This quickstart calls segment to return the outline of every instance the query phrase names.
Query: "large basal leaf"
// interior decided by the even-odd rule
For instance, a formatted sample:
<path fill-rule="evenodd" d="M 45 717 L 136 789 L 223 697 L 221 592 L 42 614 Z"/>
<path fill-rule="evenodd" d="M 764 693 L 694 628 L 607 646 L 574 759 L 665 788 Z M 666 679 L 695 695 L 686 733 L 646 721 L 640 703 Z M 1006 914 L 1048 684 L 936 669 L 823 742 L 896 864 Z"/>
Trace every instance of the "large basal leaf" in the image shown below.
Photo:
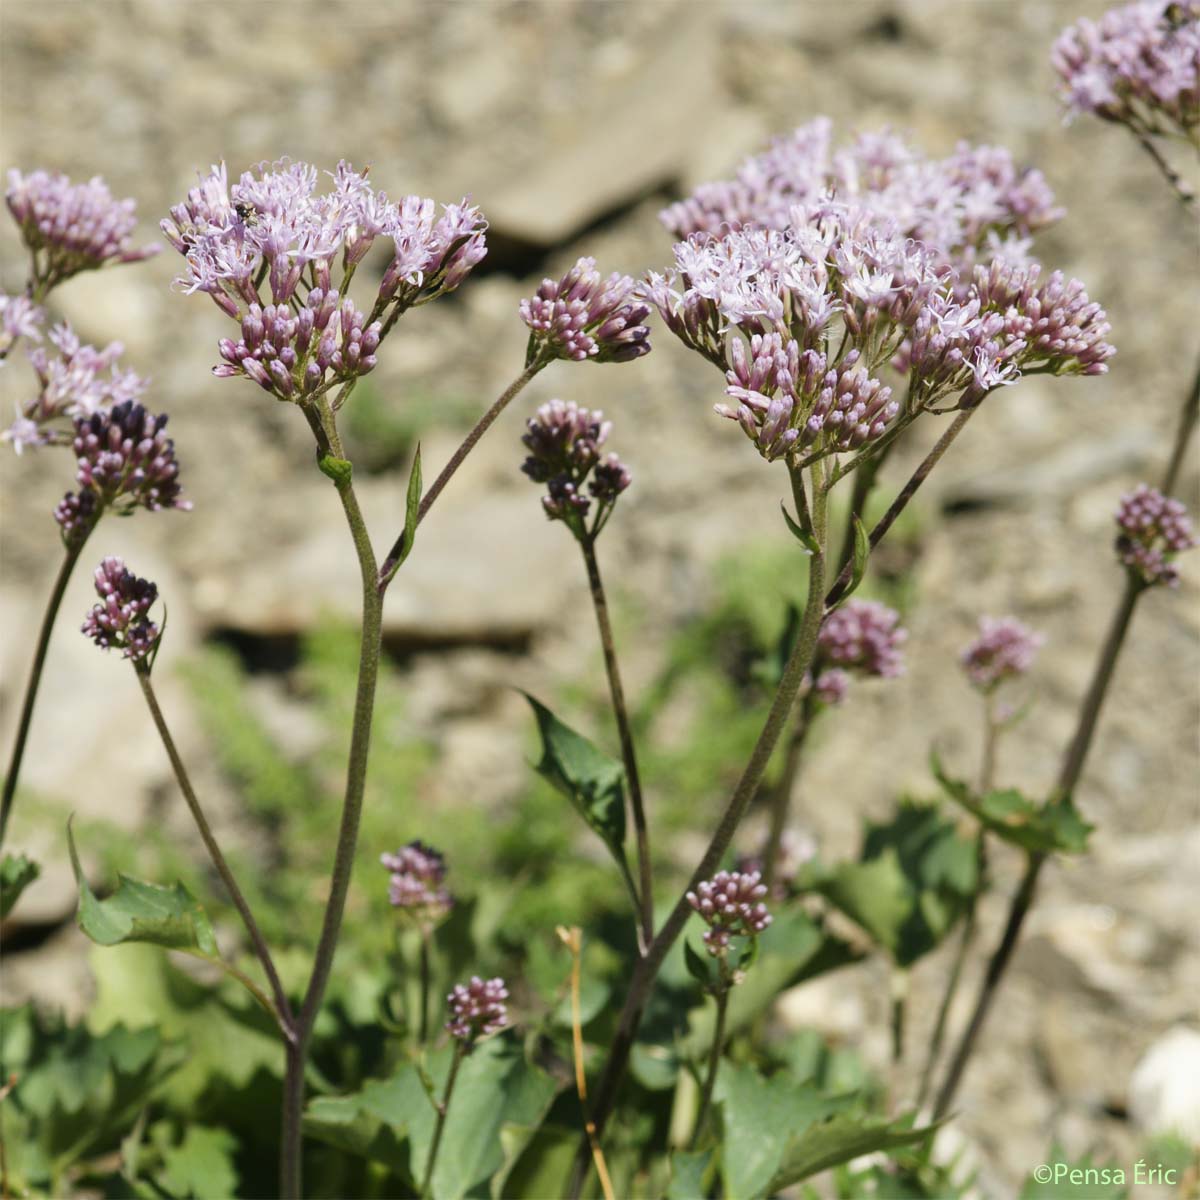
<path fill-rule="evenodd" d="M 989 830 L 1001 838 L 1031 853 L 1046 854 L 1055 852 L 1080 853 L 1086 851 L 1088 838 L 1094 827 L 1084 820 L 1069 797 L 1044 803 L 1033 802 L 1015 789 L 995 790 L 979 796 L 964 782 L 947 775 L 935 753 L 931 759 L 933 774 L 948 796 L 973 815 Z"/>
<path fill-rule="evenodd" d="M 709 1194 L 712 1184 L 712 1171 L 713 1149 L 697 1152 L 675 1151 L 670 1158 L 670 1181 L 665 1200 L 696 1200 Z"/>
<path fill-rule="evenodd" d="M 934 1127 L 912 1128 L 905 1118 L 891 1122 L 868 1116 L 841 1114 L 813 1124 L 798 1133 L 790 1140 L 781 1165 L 770 1182 L 767 1194 L 773 1194 L 821 1172 L 863 1155 L 892 1149 L 918 1142 L 929 1136 Z"/>
<path fill-rule="evenodd" d="M 622 765 L 599 749 L 590 741 L 563 723 L 548 709 L 533 697 L 525 694 L 535 714 L 542 741 L 542 758 L 534 769 L 553 786 L 570 800 L 590 827 L 602 838 L 624 871 L 625 865 L 623 849 L 626 823 L 624 793 L 625 777 Z"/>
<path fill-rule="evenodd" d="M 567 1195 L 576 1153 L 580 1144 L 581 1130 L 546 1124 L 539 1127 L 506 1123 L 500 1128 L 500 1141 L 505 1158 L 501 1167 L 492 1178 L 490 1188 L 491 1200 L 503 1200 L 507 1197 L 554 1197 Z"/>
<path fill-rule="evenodd" d="M 5 855 L 0 862 L 0 921 L 11 912 L 23 890 L 31 884 L 40 874 L 40 865 L 23 855 Z"/>
<path fill-rule="evenodd" d="M 851 1105 L 856 1097 L 828 1097 L 810 1085 L 796 1084 L 786 1072 L 766 1079 L 750 1064 L 723 1062 L 713 1092 L 722 1114 L 721 1170 L 726 1195 L 744 1200 L 765 1195 L 797 1132 Z"/>
<path fill-rule="evenodd" d="M 71 829 L 68 824 L 68 839 L 71 862 L 79 892 L 78 924 L 84 933 L 99 945 L 112 946 L 127 942 L 145 942 L 219 962 L 220 957 L 211 923 L 198 902 L 180 883 L 168 888 L 118 875 L 119 887 L 113 895 L 102 901 L 93 893 L 82 871 Z"/>

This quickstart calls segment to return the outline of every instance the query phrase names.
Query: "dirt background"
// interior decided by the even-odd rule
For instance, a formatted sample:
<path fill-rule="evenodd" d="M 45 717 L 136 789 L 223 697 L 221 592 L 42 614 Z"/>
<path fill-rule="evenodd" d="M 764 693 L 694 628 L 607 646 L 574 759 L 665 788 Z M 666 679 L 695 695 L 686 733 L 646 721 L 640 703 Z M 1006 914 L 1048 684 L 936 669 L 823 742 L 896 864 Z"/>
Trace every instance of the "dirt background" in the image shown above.
<path fill-rule="evenodd" d="M 1038 243 L 1044 261 L 1079 276 L 1109 311 L 1119 355 L 1103 380 L 1031 380 L 991 400 L 929 486 L 906 677 L 885 687 L 863 687 L 817 745 L 796 798 L 800 819 L 831 855 L 853 848 L 859 821 L 905 787 L 924 788 L 930 740 L 966 772 L 975 758 L 977 714 L 953 661 L 979 614 L 1015 612 L 1049 637 L 1036 671 L 1037 714 L 1002 760 L 1004 781 L 1036 790 L 1048 786 L 1121 582 L 1110 555 L 1110 512 L 1124 488 L 1161 473 L 1176 411 L 1196 362 L 1197 234 L 1131 137 L 1090 120 L 1063 128 L 1046 55 L 1059 28 L 1097 3 L 938 0 L 771 3 L 198 3 L 5 1 L 0 32 L 4 165 L 104 175 L 116 194 L 137 197 L 146 235 L 207 164 L 225 159 L 234 173 L 266 157 L 371 163 L 377 186 L 454 200 L 469 192 L 492 221 L 490 265 L 450 300 L 411 315 L 387 347 L 374 383 L 397 403 L 485 405 L 519 369 L 525 339 L 515 305 L 541 275 L 593 253 L 603 267 L 638 274 L 670 257 L 656 210 L 699 180 L 722 176 L 770 135 L 827 112 L 841 133 L 890 123 L 939 155 L 961 138 L 1002 144 L 1044 171 L 1070 215 Z M 485 812 L 523 786 L 524 712 L 500 684 L 557 685 L 597 666 L 583 580 L 570 543 L 542 520 L 518 465 L 522 415 L 553 394 L 607 409 L 637 480 L 603 546 L 607 574 L 641 620 L 627 631 L 630 688 L 650 678 L 669 630 L 710 599 L 713 564 L 748 540 L 786 537 L 776 509 L 785 484 L 711 408 L 721 385 L 713 372 L 659 331 L 652 356 L 631 367 L 554 365 L 497 425 L 436 509 L 387 605 L 388 640 L 411 649 L 413 721 L 440 745 L 439 800 Z M 1122 1114 L 1134 1064 L 1171 1027 L 1194 1020 L 1200 985 L 1200 805 L 1196 775 L 1200 564 L 1190 564 L 1178 594 L 1149 596 L 1138 615 L 1079 798 L 1098 830 L 1087 858 L 1048 872 L 1038 908 L 963 1091 L 959 1126 L 987 1194 L 1006 1196 L 1058 1136 L 1073 1154 L 1096 1148 L 1130 1168 L 1142 1135 Z M 172 294 L 173 254 L 72 282 L 55 299 L 88 341 L 123 340 L 128 364 L 154 377 L 150 406 L 168 409 L 195 511 L 103 525 L 94 554 L 121 553 L 169 599 L 172 628 L 158 674 L 187 751 L 202 746 L 170 666 L 218 631 L 263 640 L 304 630 L 325 609 L 355 610 L 355 567 L 329 487 L 312 469 L 305 423 L 248 384 L 209 376 L 224 321 L 205 299 Z M 28 762 L 27 783 L 136 831 L 169 783 L 132 677 L 72 633 L 91 590 L 82 572 L 68 591 Z M 68 484 L 61 456 L 5 456 L 0 472 L 3 743 L 7 746 L 41 604 L 58 561 L 50 510 Z M 885 976 L 873 965 L 833 976 L 792 998 L 786 1012 L 883 1057 Z M 3 998 L 34 995 L 79 1009 L 88 991 L 81 939 L 69 925 L 34 954 L 8 956 Z M 390 543 L 402 512 L 403 476 L 366 478 L 361 495 L 377 543 Z M 32 920 L 60 921 L 71 913 L 70 879 L 59 865 L 27 897 Z M 913 1044 L 930 1024 L 942 961 L 913 978 Z M 15 843 L 61 865 L 62 839 L 18 820 Z M 4 286 L 21 285 L 20 249 L 7 225 L 0 233 Z M 427 470 L 443 462 L 458 439 L 444 426 L 423 439 Z M 264 684 L 260 699 L 294 739 L 305 735 Z M 16 363 L 0 379 L 6 411 L 29 378 Z M 1004 912 L 996 899 L 981 918 L 991 941 Z M 995 868 L 1003 891 L 1018 867 L 1002 855 Z M 1195 448 L 1184 478 L 1190 503 L 1197 485 Z"/>

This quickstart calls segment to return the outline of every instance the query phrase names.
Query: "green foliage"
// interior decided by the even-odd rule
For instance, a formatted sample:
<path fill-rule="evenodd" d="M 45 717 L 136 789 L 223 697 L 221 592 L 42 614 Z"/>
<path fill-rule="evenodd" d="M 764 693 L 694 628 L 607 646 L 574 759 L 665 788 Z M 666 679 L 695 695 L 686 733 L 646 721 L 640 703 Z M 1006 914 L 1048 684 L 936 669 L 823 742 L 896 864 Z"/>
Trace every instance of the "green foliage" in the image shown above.
<path fill-rule="evenodd" d="M 12 910 L 21 894 L 40 875 L 40 865 L 21 854 L 15 855 L 6 854 L 0 862 L 0 919 L 6 917 Z"/>
<path fill-rule="evenodd" d="M 1083 853 L 1093 827 L 1083 819 L 1069 797 L 1038 804 L 1012 789 L 998 790 L 979 796 L 966 784 L 947 775 L 935 753 L 931 766 L 936 779 L 948 796 L 977 818 L 990 832 L 1030 853 L 1045 854 L 1056 852 Z"/>
<path fill-rule="evenodd" d="M 936 806 L 903 799 L 891 821 L 866 826 L 860 861 L 810 868 L 806 882 L 870 934 L 900 966 L 906 967 L 936 947 L 963 913 L 979 885 L 978 855 L 974 840 L 961 837 L 953 823 L 941 815 Z"/>

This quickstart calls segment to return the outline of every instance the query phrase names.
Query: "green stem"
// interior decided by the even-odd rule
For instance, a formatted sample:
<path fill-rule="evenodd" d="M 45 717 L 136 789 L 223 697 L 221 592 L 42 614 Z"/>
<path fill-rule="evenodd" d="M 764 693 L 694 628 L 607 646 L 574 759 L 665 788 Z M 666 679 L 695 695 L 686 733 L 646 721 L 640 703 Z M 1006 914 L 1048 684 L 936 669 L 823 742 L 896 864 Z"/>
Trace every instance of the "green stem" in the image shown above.
<path fill-rule="evenodd" d="M 419 1043 L 423 1046 L 426 1042 L 428 1035 L 429 998 L 431 981 L 430 962 L 430 932 L 422 928 L 419 958 L 419 980 L 420 984 L 419 1017 Z"/>
<path fill-rule="evenodd" d="M 297 1021 L 297 1055 L 289 1056 L 285 1081 L 282 1187 L 283 1200 L 297 1200 L 301 1192 L 301 1142 L 300 1123 L 303 1109 L 304 1067 L 313 1030 L 332 968 L 352 874 L 363 803 L 376 684 L 379 666 L 382 622 L 382 594 L 379 588 L 375 555 L 349 474 L 335 482 L 358 558 L 362 587 L 362 616 L 358 678 L 344 798 L 328 898 L 310 980 Z M 340 449 L 335 438 L 329 439 L 335 453 Z"/>
<path fill-rule="evenodd" d="M 820 463 L 813 466 L 814 494 L 811 510 L 813 533 L 819 548 L 811 557 L 807 601 L 796 643 L 785 667 L 777 692 L 750 758 L 705 853 L 676 904 L 644 956 L 634 966 L 625 1000 L 594 1101 L 593 1118 L 598 1138 L 612 1110 L 649 994 L 666 956 L 692 912 L 685 894 L 715 871 L 761 781 L 815 653 L 820 624 L 823 617 L 827 534 L 826 519 L 827 497 Z M 571 1182 L 571 1196 L 579 1197 L 589 1162 L 590 1145 L 584 1139 Z"/>
<path fill-rule="evenodd" d="M 579 539 L 585 562 L 610 691 L 610 697 L 617 728 L 630 796 L 630 804 L 636 839 L 640 886 L 640 928 L 639 941 L 643 952 L 653 938 L 653 888 L 648 829 L 637 761 L 606 597 L 594 548 L 594 538 L 586 535 Z"/>
<path fill-rule="evenodd" d="M 508 405 L 547 364 L 548 360 L 536 359 L 509 386 L 482 416 L 454 453 L 442 471 L 422 497 L 417 517 L 417 524 L 424 520 L 433 504 L 474 447 Z M 399 568 L 405 534 L 405 530 L 401 530 L 378 572 L 377 588 L 383 592 Z"/>
<path fill-rule="evenodd" d="M 437 1115 L 433 1139 L 420 1190 L 422 1200 L 429 1196 L 431 1183 L 446 1123 L 449 1105 L 460 1066 L 465 1054 L 464 1044 L 456 1039 L 454 1055 L 441 1102 L 437 1106 Z"/>
<path fill-rule="evenodd" d="M 1134 134 L 1139 144 L 1151 158 L 1174 192 L 1177 198 L 1189 212 L 1196 213 L 1198 199 L 1179 174 L 1153 142 L 1148 133 L 1134 125 L 1129 126 Z"/>
<path fill-rule="evenodd" d="M 706 1125 L 717 1075 L 724 1045 L 728 1003 L 730 987 L 726 983 L 716 994 L 716 1022 L 696 1119 L 688 1146 L 689 1152 L 695 1149 Z"/>
<path fill-rule="evenodd" d="M 144 664 L 138 664 L 135 672 L 151 715 L 187 804 L 207 851 L 231 898 L 249 934 L 253 947 L 270 985 L 274 1001 L 276 1019 L 286 1040 L 294 1040 L 293 1017 L 291 1007 L 265 940 L 249 906 L 218 844 L 196 794 L 157 699 L 149 671 Z"/>
<path fill-rule="evenodd" d="M 35 649 L 34 657 L 25 692 L 15 740 L 4 782 L 2 798 L 0 802 L 0 847 L 4 842 L 14 802 L 17 785 L 49 644 L 60 606 L 75 566 L 93 528 L 94 524 L 79 539 L 68 546 L 47 602 Z"/>
<path fill-rule="evenodd" d="M 1197 369 L 1180 415 L 1171 456 L 1161 484 L 1161 490 L 1169 495 L 1175 492 L 1179 477 L 1192 434 L 1200 417 L 1200 364 Z"/>

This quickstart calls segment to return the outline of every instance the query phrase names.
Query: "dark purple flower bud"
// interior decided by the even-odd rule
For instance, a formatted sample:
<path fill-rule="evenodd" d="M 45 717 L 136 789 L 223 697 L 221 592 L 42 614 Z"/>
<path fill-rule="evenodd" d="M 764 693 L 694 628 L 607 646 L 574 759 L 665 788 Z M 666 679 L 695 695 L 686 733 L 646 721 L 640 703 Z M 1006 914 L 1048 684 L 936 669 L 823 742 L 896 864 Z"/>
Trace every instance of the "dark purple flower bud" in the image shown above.
<path fill-rule="evenodd" d="M 101 601 L 88 613 L 81 631 L 103 649 L 121 649 L 124 657 L 140 664 L 155 649 L 161 636 L 161 629 L 146 615 L 158 596 L 155 583 L 132 575 L 120 558 L 108 557 L 103 560 L 95 573 L 95 587 Z"/>
<path fill-rule="evenodd" d="M 181 499 L 173 441 L 165 434 L 166 414 L 155 416 L 135 401 L 126 401 L 107 411 L 76 419 L 73 446 L 77 459 L 77 482 L 96 493 L 96 502 L 99 507 L 116 506 L 123 514 L 139 506 L 154 511 L 167 508 L 190 509 L 191 504 Z"/>
<path fill-rule="evenodd" d="M 595 259 L 582 257 L 559 281 L 544 279 L 534 296 L 520 302 L 520 315 L 531 331 L 529 362 L 539 357 L 598 362 L 628 361 L 650 352 L 649 329 L 643 323 L 651 308 L 637 294 L 637 286 L 632 278 L 614 273 L 605 280 L 595 268 Z"/>
<path fill-rule="evenodd" d="M 456 985 L 447 997 L 450 1015 L 445 1027 L 452 1036 L 469 1047 L 480 1038 L 498 1032 L 508 1024 L 506 1001 L 509 995 L 503 979 L 495 978 L 485 981 L 474 975 L 468 983 Z"/>
<path fill-rule="evenodd" d="M 979 620 L 979 636 L 961 652 L 960 661 L 972 685 L 984 692 L 989 692 L 1005 680 L 1020 677 L 1029 670 L 1038 651 L 1045 641 L 1044 637 L 1013 617 L 995 618 L 984 616 Z"/>
<path fill-rule="evenodd" d="M 68 492 L 54 509 L 54 517 L 60 528 L 61 536 L 65 545 L 70 546 L 82 540 L 100 515 L 101 507 L 96 492 L 90 488 L 83 488 L 79 494 Z"/>
<path fill-rule="evenodd" d="M 65 175 L 36 170 L 25 176 L 16 168 L 8 172 L 6 200 L 27 247 L 33 252 L 36 280 L 45 290 L 82 271 L 99 268 L 108 262 L 138 262 L 158 252 L 157 246 L 134 248 L 130 240 L 136 225 L 134 200 L 115 201 L 104 181 L 98 176 L 83 184 L 72 184 Z"/>
<path fill-rule="evenodd" d="M 1173 562 L 1175 556 L 1197 545 L 1191 522 L 1182 503 L 1143 483 L 1122 498 L 1115 517 L 1119 530 L 1116 545 L 1119 560 L 1147 586 L 1162 584 L 1171 587 L 1178 586 L 1179 576 Z"/>
<path fill-rule="evenodd" d="M 691 906 L 710 927 L 703 937 L 710 956 L 721 957 L 727 952 L 731 936 L 755 937 L 770 925 L 772 918 L 762 900 L 768 893 L 758 870 L 747 873 L 720 871 L 710 880 L 699 883 L 694 891 L 688 891 L 686 898 Z"/>
<path fill-rule="evenodd" d="M 818 636 L 818 662 L 867 676 L 896 677 L 904 671 L 901 648 L 907 637 L 907 632 L 899 626 L 899 614 L 882 603 L 852 598 L 825 618 Z"/>
<path fill-rule="evenodd" d="M 424 930 L 432 930 L 448 915 L 454 904 L 453 895 L 445 888 L 446 866 L 444 855 L 415 839 L 394 854 L 385 853 L 381 857 L 381 864 L 390 872 L 389 889 L 390 903 Z"/>

